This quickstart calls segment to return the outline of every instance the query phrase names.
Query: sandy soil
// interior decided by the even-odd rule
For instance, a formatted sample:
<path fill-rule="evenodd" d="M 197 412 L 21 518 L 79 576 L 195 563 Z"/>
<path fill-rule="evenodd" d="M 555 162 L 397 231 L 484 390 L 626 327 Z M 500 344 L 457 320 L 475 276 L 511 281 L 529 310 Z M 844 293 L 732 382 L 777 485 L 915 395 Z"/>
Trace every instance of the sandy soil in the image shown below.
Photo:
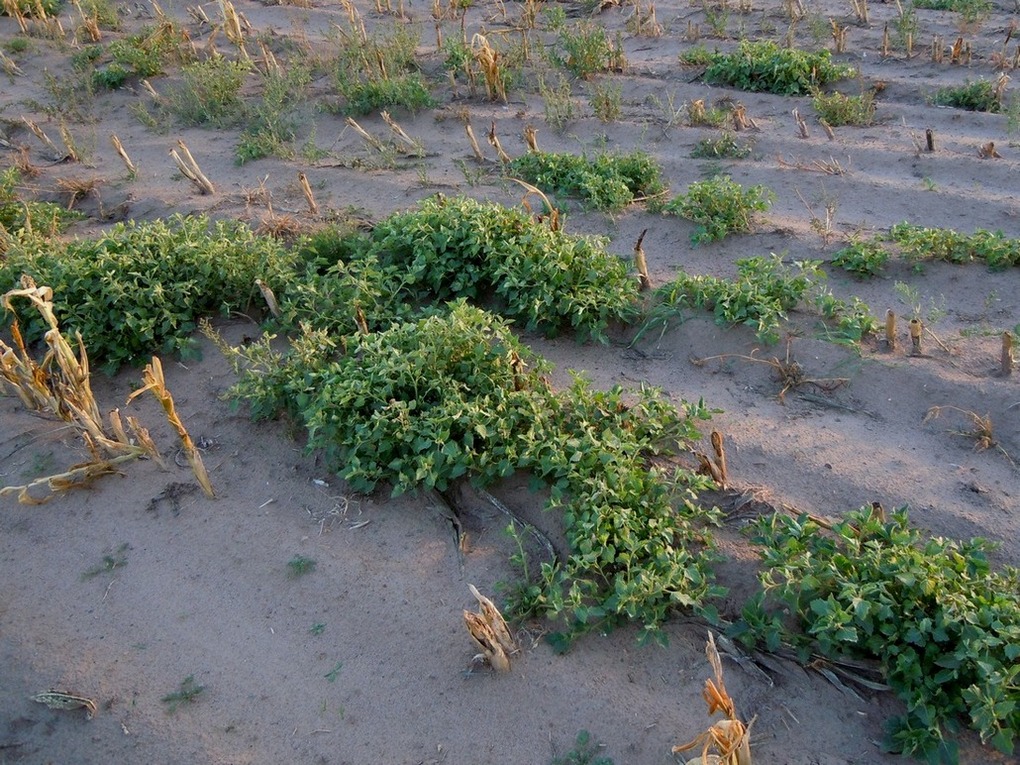
<path fill-rule="evenodd" d="M 547 624 L 516 624 L 524 649 L 507 676 L 474 667 L 460 611 L 472 605 L 468 582 L 491 594 L 511 576 L 504 518 L 479 499 L 465 501 L 470 544 L 461 571 L 447 521 L 425 498 L 358 497 L 320 467 L 283 424 L 252 424 L 222 399 L 234 376 L 204 339 L 201 362 L 165 361 L 168 382 L 190 433 L 204 441 L 217 500 L 204 500 L 185 467 L 164 472 L 147 462 L 37 508 L 3 501 L 0 528 L 0 763 L 547 763 L 571 750 L 578 731 L 587 729 L 617 765 L 673 763 L 670 747 L 704 730 L 705 624 L 680 617 L 668 624 L 669 647 L 637 647 L 633 628 L 584 638 L 570 654 L 557 657 L 540 638 Z M 394 111 L 405 131 L 424 142 L 427 157 L 369 171 L 373 153 L 338 117 L 310 107 L 301 116 L 301 136 L 326 152 L 321 158 L 233 163 L 237 131 L 150 129 L 133 115 L 152 98 L 138 85 L 93 97 L 66 124 L 83 150 L 83 163 L 57 163 L 20 120 L 28 116 L 59 142 L 57 113 L 69 114 L 45 76 L 67 77 L 76 14 L 61 12 L 66 41 L 32 37 L 29 50 L 11 56 L 23 73 L 1 77 L 2 167 L 18 161 L 20 146 L 40 172 L 28 185 L 37 198 L 60 200 L 58 180 L 97 178 L 100 188 L 76 205 L 91 217 L 75 230 L 83 235 L 114 220 L 205 213 L 262 222 L 272 213 L 312 224 L 296 176 L 306 172 L 322 209 L 381 217 L 440 190 L 518 203 L 492 164 L 473 186 L 473 159 L 457 114 L 467 112 L 480 136 L 493 119 L 508 153 L 524 152 L 523 127 L 534 124 L 544 150 L 645 149 L 658 158 L 675 193 L 721 164 L 688 158 L 693 145 L 714 131 L 670 123 L 668 102 L 740 100 L 757 125 L 751 158 L 721 163 L 737 182 L 772 187 L 778 199 L 758 233 L 692 249 L 690 223 L 633 209 L 613 218 L 571 209 L 568 230 L 606 234 L 625 257 L 642 229 L 654 281 L 665 282 L 677 269 L 730 276 L 737 258 L 780 251 L 792 259 L 828 259 L 846 235 L 882 230 L 899 221 L 1020 236 L 1020 149 L 1010 144 L 1007 116 L 932 107 L 925 98 L 940 86 L 996 76 L 993 59 L 1017 18 L 1012 1 L 996 0 L 989 20 L 961 29 L 958 14 L 919 10 L 914 57 L 881 54 L 883 27 L 898 15 L 894 4 L 873 4 L 869 25 L 855 23 L 845 2 L 814 2 L 795 33 L 800 46 L 828 45 L 827 18 L 850 25 L 848 52 L 836 57 L 860 67 L 864 83 L 885 82 L 873 127 L 837 129 L 832 140 L 811 119 L 810 137 L 800 138 L 790 110 L 811 116 L 810 99 L 749 94 L 708 86 L 676 62 L 692 23 L 711 28 L 704 9 L 673 0 L 655 7 L 664 35 L 638 38 L 626 30 L 631 7 L 609 7 L 594 18 L 622 36 L 630 68 L 612 77 L 623 87 L 623 116 L 605 125 L 592 117 L 589 82 L 572 83 L 578 115 L 561 134 L 546 126 L 541 96 L 513 90 L 506 105 L 437 88 L 440 108 L 415 115 Z M 849 377 L 849 386 L 831 396 L 787 394 L 783 403 L 770 367 L 732 359 L 694 366 L 691 357 L 750 353 L 761 345 L 745 329 L 724 329 L 701 313 L 632 347 L 623 335 L 607 347 L 525 338 L 557 365 L 556 380 L 583 369 L 600 385 L 649 383 L 722 410 L 712 423 L 728 437 L 734 494 L 831 517 L 874 501 L 911 508 L 911 521 L 935 535 L 1000 541 L 996 564 L 1020 564 L 1020 481 L 1006 453 L 1020 457 L 1020 388 L 1015 377 L 998 377 L 1000 332 L 1020 324 L 1020 270 L 992 274 L 980 266 L 892 264 L 885 276 L 861 283 L 830 267 L 831 286 L 839 297 L 859 296 L 878 314 L 908 311 L 899 282 L 915 287 L 931 332 L 921 358 L 868 343 L 855 350 L 818 340 L 811 315 L 792 315 L 788 340 L 760 352 L 795 357 L 812 377 Z M 765 657 L 766 674 L 726 661 L 727 684 L 745 720 L 753 716 L 753 761 L 765 765 L 899 762 L 879 749 L 883 720 L 901 707 L 889 694 L 850 695 L 793 663 Z M 82 448 L 68 429 L 22 410 L 15 396 L 0 397 L 0 484 L 14 484 L 78 461 Z M 309 55 L 327 55 L 340 8 L 315 0 L 302 7 L 237 0 L 236 7 L 264 38 Z M 729 607 L 738 605 L 753 578 L 756 555 L 738 531 L 747 513 L 737 513 L 720 533 Z M 701 39 L 711 49 L 732 47 L 740 34 L 784 36 L 788 23 L 777 1 L 728 18 L 725 36 Z M 976 452 L 963 418 L 922 421 L 932 406 L 956 407 L 990 417 L 1000 449 Z M 49 687 L 72 690 L 99 700 L 99 715 L 49 710 L 29 697 Z M 178 175 L 167 152 L 183 138 L 218 192 L 204 196 Z M 441 75 L 429 6 L 408 3 L 406 22 L 422 28 L 419 55 L 428 73 Z M 542 500 L 514 481 L 494 492 L 509 506 L 555 534 L 555 521 L 536 512 Z M 467 12 L 467 31 L 511 27 L 520 7 L 481 3 Z M 975 51 L 969 64 L 933 63 L 927 51 L 934 34 L 952 43 L 962 32 Z M 139 381 L 135 370 L 95 381 L 101 404 L 120 407 Z M 122 10 L 123 31 L 103 33 L 106 42 L 153 21 L 143 3 L 113 3 Z M 206 690 L 172 714 L 161 700 L 190 676 Z M 181 5 L 164 4 L 203 50 L 211 32 Z M 174 440 L 151 401 L 130 405 L 165 446 Z M 1007 762 L 964 737 L 963 762 Z M 299 554 L 318 561 L 314 573 L 290 578 L 286 562 Z M 139 170 L 131 179 L 109 142 L 116 133 Z M 220 326 L 231 343 L 259 329 L 239 319 Z M 0 42 L 19 36 L 15 20 L 0 16 Z M 834 204 L 831 237 L 812 226 Z M 108 554 L 124 564 L 86 579 Z M 937 137 L 937 152 L 918 152 L 927 128 Z M 977 148 L 993 140 L 1002 158 L 981 159 Z M 389 21 L 359 1 L 369 25 Z M 387 127 L 373 116 L 360 124 L 381 136 Z M 328 98 L 332 83 L 322 76 L 312 92 Z M 151 79 L 162 93 L 177 75 Z"/>

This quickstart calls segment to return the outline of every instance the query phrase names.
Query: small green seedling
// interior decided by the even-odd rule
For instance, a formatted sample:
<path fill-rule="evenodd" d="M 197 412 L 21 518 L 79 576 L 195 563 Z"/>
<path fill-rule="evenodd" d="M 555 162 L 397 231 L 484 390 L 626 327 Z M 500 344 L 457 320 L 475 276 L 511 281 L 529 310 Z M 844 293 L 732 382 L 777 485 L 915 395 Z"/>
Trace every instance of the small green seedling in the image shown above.
<path fill-rule="evenodd" d="M 198 696 L 205 690 L 205 686 L 197 685 L 193 675 L 188 675 L 181 683 L 179 689 L 163 697 L 161 701 L 166 704 L 168 713 L 174 713 L 180 705 L 193 703 Z"/>
<path fill-rule="evenodd" d="M 315 568 L 317 564 L 316 560 L 300 555 L 295 555 L 287 564 L 289 571 L 290 578 L 297 578 L 312 572 Z"/>
<path fill-rule="evenodd" d="M 129 548 L 129 543 L 122 543 L 115 551 L 104 555 L 100 563 L 84 572 L 81 576 L 82 581 L 91 579 L 102 574 L 112 572 L 116 569 L 126 566 L 127 562 L 126 552 Z"/>

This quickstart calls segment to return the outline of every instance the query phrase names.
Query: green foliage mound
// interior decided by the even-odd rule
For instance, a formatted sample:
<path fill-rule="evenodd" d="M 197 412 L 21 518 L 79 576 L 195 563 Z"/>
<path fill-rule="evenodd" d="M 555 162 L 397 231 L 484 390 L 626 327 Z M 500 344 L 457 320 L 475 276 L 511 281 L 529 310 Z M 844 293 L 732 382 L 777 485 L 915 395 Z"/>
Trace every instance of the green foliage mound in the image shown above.
<path fill-rule="evenodd" d="M 622 209 L 639 198 L 654 196 L 664 190 L 660 165 L 645 152 L 637 151 L 623 155 L 601 153 L 592 158 L 582 155 L 536 151 L 530 151 L 511 161 L 507 167 L 508 175 L 530 182 L 545 191 L 579 197 L 595 209 L 612 211 Z"/>
<path fill-rule="evenodd" d="M 912 261 L 938 260 L 956 263 L 983 261 L 994 270 L 1020 265 L 1020 239 L 1008 238 L 1000 231 L 993 232 L 978 230 L 969 235 L 949 229 L 923 227 L 904 222 L 890 228 L 890 239 L 900 247 L 904 257 Z"/>
<path fill-rule="evenodd" d="M 21 181 L 21 174 L 14 166 L 0 173 L 0 255 L 11 245 L 11 238 L 19 235 L 23 232 L 37 232 L 43 235 L 54 235 L 64 228 L 67 223 L 80 217 L 79 214 L 54 203 L 29 201 L 24 200 L 18 192 L 18 187 Z"/>
<path fill-rule="evenodd" d="M 692 275 L 681 271 L 675 280 L 659 288 L 656 295 L 659 300 L 638 336 L 655 327 L 666 327 L 669 321 L 689 307 L 706 308 L 712 311 L 718 323 L 724 325 L 743 325 L 752 328 L 760 340 L 771 343 L 779 340 L 779 330 L 789 311 L 809 300 L 828 323 L 826 331 L 834 341 L 854 343 L 876 330 L 878 321 L 872 317 L 869 308 L 856 298 L 849 302 L 836 298 L 823 285 L 826 276 L 820 267 L 821 261 L 798 261 L 788 266 L 780 256 L 774 254 L 769 257 L 757 257 L 737 260 L 737 279 L 729 280 L 708 275 Z"/>
<path fill-rule="evenodd" d="M 743 636 L 750 643 L 754 637 L 775 643 L 779 637 L 800 647 L 804 659 L 813 651 L 828 658 L 863 657 L 877 659 L 887 682 L 907 705 L 907 715 L 889 722 L 887 743 L 891 749 L 925 759 L 930 763 L 957 763 L 957 745 L 946 737 L 960 718 L 1003 753 L 1012 754 L 1020 728 L 1020 571 L 992 572 L 986 556 L 992 545 L 980 539 L 963 542 L 924 538 L 908 526 L 905 508 L 886 519 L 869 507 L 851 514 L 828 534 L 805 516 L 795 519 L 781 515 L 761 519 L 755 527 L 756 541 L 763 546 L 764 570 L 761 579 L 767 595 L 746 609 Z M 798 629 L 797 633 L 785 629 L 789 619 Z"/>
<path fill-rule="evenodd" d="M 261 418 L 286 411 L 309 430 L 308 448 L 322 451 L 330 465 L 357 490 L 370 491 L 386 482 L 396 494 L 424 488 L 445 491 L 460 479 L 487 485 L 523 469 L 551 491 L 548 507 L 562 516 L 569 547 L 563 558 L 542 562 L 536 571 L 523 553 L 516 558 L 526 577 L 512 598 L 515 612 L 564 619 L 567 629 L 556 638 L 562 648 L 577 634 L 627 619 L 639 621 L 650 636 L 675 608 L 701 608 L 713 593 L 703 535 L 694 520 L 693 493 L 707 481 L 684 470 L 667 472 L 650 466 L 651 456 L 686 451 L 698 436 L 695 420 L 709 416 L 702 403 L 676 408 L 658 393 L 647 389 L 628 397 L 621 388 L 595 392 L 580 378 L 567 391 L 554 392 L 542 376 L 547 367 L 516 340 L 505 321 L 462 301 L 378 331 L 338 337 L 322 330 L 306 330 L 286 356 L 271 351 L 267 340 L 255 348 L 234 351 L 251 365 L 233 392 Z"/>
<path fill-rule="evenodd" d="M 855 70 L 850 66 L 834 64 L 828 51 L 809 53 L 801 50 L 784 48 L 770 40 L 753 41 L 743 40 L 734 53 L 711 53 L 711 62 L 704 74 L 706 81 L 753 92 L 765 92 L 781 95 L 807 95 L 832 82 L 854 76 Z"/>
<path fill-rule="evenodd" d="M 243 309 L 258 293 L 254 279 L 261 278 L 272 284 L 291 270 L 291 258 L 274 239 L 257 237 L 246 225 L 236 222 L 211 223 L 206 219 L 175 216 L 167 221 L 119 224 L 99 239 L 63 242 L 39 237 L 22 237 L 11 245 L 0 265 L 0 294 L 14 287 L 23 273 L 32 277 L 37 284 L 53 287 L 57 315 L 65 332 L 81 332 L 92 358 L 111 374 L 123 364 L 143 361 L 155 352 L 188 355 L 194 345 L 191 338 L 197 318 L 209 313 Z M 47 328 L 38 317 L 22 328 L 29 343 L 40 339 Z"/>
<path fill-rule="evenodd" d="M 469 199 L 436 197 L 421 202 L 417 208 L 393 215 L 376 225 L 370 234 L 318 238 L 306 257 L 327 267 L 308 285 L 299 286 L 303 300 L 312 300 L 316 311 L 307 311 L 288 298 L 284 311 L 315 323 L 313 314 L 335 304 L 345 317 L 353 315 L 341 302 L 353 299 L 372 323 L 375 308 L 389 317 L 407 316 L 408 307 L 467 297 L 474 301 L 495 300 L 502 314 L 520 322 L 524 328 L 553 334 L 569 326 L 581 339 L 603 339 L 610 321 L 626 321 L 636 316 L 638 287 L 627 263 L 606 251 L 603 239 L 572 236 L 536 222 L 523 210 Z"/>
<path fill-rule="evenodd" d="M 694 222 L 697 226 L 691 237 L 693 243 L 700 244 L 719 240 L 732 233 L 751 233 L 758 213 L 764 212 L 771 208 L 775 198 L 774 192 L 762 185 L 745 188 L 727 176 L 717 176 L 708 180 L 691 183 L 687 192 L 672 199 L 663 208 L 665 212 L 678 215 Z"/>

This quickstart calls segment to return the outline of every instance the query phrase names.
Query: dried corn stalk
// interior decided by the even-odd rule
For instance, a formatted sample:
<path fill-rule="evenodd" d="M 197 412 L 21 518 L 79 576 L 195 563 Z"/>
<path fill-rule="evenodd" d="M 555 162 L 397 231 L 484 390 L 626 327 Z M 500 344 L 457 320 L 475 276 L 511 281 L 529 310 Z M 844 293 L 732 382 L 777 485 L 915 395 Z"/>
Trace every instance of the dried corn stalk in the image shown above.
<path fill-rule="evenodd" d="M 111 134 L 111 143 L 124 163 L 130 174 L 133 177 L 137 175 L 137 168 L 128 155 L 121 142 L 116 134 Z"/>
<path fill-rule="evenodd" d="M 177 432 L 182 444 L 185 456 L 205 494 L 210 498 L 214 498 L 215 494 L 198 450 L 176 412 L 173 399 L 165 384 L 161 363 L 157 357 L 153 357 L 152 362 L 143 369 L 144 387 L 133 392 L 129 398 L 128 402 L 147 391 L 151 391 L 163 407 L 168 421 Z"/>
<path fill-rule="evenodd" d="M 493 119 L 488 136 L 488 140 L 490 144 L 496 151 L 498 158 L 502 163 L 507 164 L 511 162 L 511 159 L 503 149 L 496 133 L 496 124 Z"/>
<path fill-rule="evenodd" d="M 480 605 L 478 614 L 464 609 L 463 617 L 470 636 L 481 652 L 476 658 L 482 658 L 499 672 L 510 671 L 510 656 L 517 652 L 517 647 L 498 608 L 489 599 L 482 595 L 473 584 L 469 584 L 469 589 Z"/>
<path fill-rule="evenodd" d="M 52 493 L 86 485 L 99 476 L 117 472 L 116 465 L 142 457 L 150 457 L 163 464 L 152 440 L 136 421 L 128 419 L 138 444 L 133 443 L 126 434 L 116 411 L 110 414 L 109 427 L 104 422 L 90 386 L 89 361 L 80 333 L 77 337 L 78 355 L 61 333 L 53 309 L 51 287 L 38 287 L 27 277 L 23 277 L 21 289 L 11 290 L 0 298 L 0 304 L 15 317 L 11 325 L 12 346 L 0 339 L 0 381 L 13 388 L 25 407 L 33 411 L 50 413 L 77 429 L 92 457 L 89 462 L 77 464 L 64 473 L 39 479 L 22 486 L 11 486 L 0 489 L 0 497 L 16 493 L 21 504 L 40 504 L 48 500 L 49 496 L 39 499 L 30 492 L 43 486 Z M 14 298 L 26 298 L 40 313 L 50 328 L 43 337 L 49 349 L 41 363 L 37 363 L 27 351 L 22 337 L 14 304 Z"/>
<path fill-rule="evenodd" d="M 177 143 L 179 149 L 183 152 L 184 158 L 182 158 L 175 148 L 170 151 L 170 155 L 174 160 L 182 174 L 194 183 L 202 193 L 211 195 L 215 193 L 215 187 L 203 173 L 194 159 L 185 143 L 179 139 Z"/>
<path fill-rule="evenodd" d="M 299 183 L 307 201 L 310 213 L 314 215 L 319 215 L 319 207 L 311 188 L 306 175 L 302 172 L 298 172 Z"/>
<path fill-rule="evenodd" d="M 485 80 L 488 98 L 494 101 L 497 97 L 503 101 L 507 102 L 502 65 L 500 61 L 500 53 L 489 44 L 488 40 L 484 35 L 476 33 L 473 37 L 471 43 L 471 49 L 474 60 L 478 63 L 482 70 Z"/>
<path fill-rule="evenodd" d="M 531 208 L 527 198 L 533 194 L 539 196 L 544 203 L 548 216 L 548 223 L 551 230 L 557 232 L 560 228 L 559 211 L 552 204 L 546 195 L 538 188 L 520 179 L 514 178 L 509 179 L 525 188 L 526 192 L 522 200 L 522 205 L 531 213 Z M 543 222 L 546 217 L 542 214 L 535 214 L 536 222 Z"/>
<path fill-rule="evenodd" d="M 385 151 L 385 146 L 382 141 L 370 134 L 363 128 L 351 117 L 347 117 L 344 122 L 350 127 L 367 143 L 377 150 L 381 152 Z"/>
<path fill-rule="evenodd" d="M 721 660 L 715 645 L 714 635 L 710 631 L 706 649 L 706 655 L 714 674 L 714 681 L 710 679 L 706 680 L 703 695 L 708 707 L 708 715 L 712 715 L 718 711 L 726 718 L 715 723 L 707 730 L 686 744 L 672 747 L 672 753 L 675 754 L 693 749 L 701 743 L 702 747 L 701 756 L 697 759 L 688 761 L 688 765 L 699 763 L 717 762 L 721 765 L 751 765 L 749 734 L 753 720 L 746 726 L 737 718 L 733 701 L 726 691 L 722 674 Z M 717 751 L 718 755 L 708 754 L 711 748 Z"/>
<path fill-rule="evenodd" d="M 13 346 L 0 339 L 0 382 L 12 387 L 27 409 L 53 414 L 76 429 L 90 452 L 91 460 L 73 466 L 63 473 L 38 479 L 26 485 L 0 488 L 0 497 L 17 493 L 19 503 L 33 505 L 45 503 L 54 493 L 88 485 L 96 478 L 118 472 L 118 464 L 147 456 L 166 467 L 148 431 L 133 417 L 127 417 L 130 438 L 121 420 L 119 411 L 115 409 L 103 420 L 91 388 L 88 357 L 80 332 L 77 336 L 77 355 L 61 333 L 54 313 L 51 288 L 36 286 L 29 277 L 22 277 L 22 288 L 9 291 L 0 298 L 0 305 L 13 315 L 11 330 Z M 201 486 L 208 496 L 215 496 L 200 457 L 175 410 L 172 397 L 166 389 L 159 360 L 154 358 L 144 371 L 144 387 L 131 395 L 129 401 L 146 390 L 152 390 L 163 405 L 168 420 L 181 437 L 185 453 Z M 48 350 L 41 363 L 37 363 L 28 352 L 23 339 L 14 302 L 16 298 L 27 299 L 39 312 L 50 328 L 43 336 Z M 46 488 L 51 494 L 40 498 L 31 493 L 36 488 Z"/>

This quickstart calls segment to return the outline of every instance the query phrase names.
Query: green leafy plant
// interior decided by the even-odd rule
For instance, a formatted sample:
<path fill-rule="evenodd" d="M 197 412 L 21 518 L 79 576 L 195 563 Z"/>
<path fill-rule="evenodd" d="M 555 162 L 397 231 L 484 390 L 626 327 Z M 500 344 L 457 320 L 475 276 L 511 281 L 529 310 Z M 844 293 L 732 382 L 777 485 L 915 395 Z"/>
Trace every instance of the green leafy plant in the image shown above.
<path fill-rule="evenodd" d="M 366 492 L 386 482 L 395 494 L 425 488 L 447 491 L 458 481 L 470 480 L 485 485 L 522 469 L 550 488 L 549 506 L 562 518 L 569 547 L 566 558 L 531 567 L 535 577 L 514 590 L 512 601 L 517 612 L 564 619 L 564 629 L 552 638 L 561 650 L 578 634 L 630 619 L 642 624 L 645 637 L 660 636 L 659 625 L 677 608 L 704 610 L 718 590 L 712 585 L 704 530 L 699 526 L 706 513 L 693 505 L 694 494 L 709 481 L 682 469 L 653 467 L 649 458 L 685 450 L 698 438 L 695 421 L 710 416 L 702 402 L 675 407 L 656 391 L 643 389 L 628 396 L 622 388 L 596 392 L 581 378 L 567 391 L 556 393 L 545 380 L 546 365 L 519 343 L 503 320 L 460 302 L 420 318 L 397 322 L 381 330 L 331 339 L 325 331 L 306 329 L 286 356 L 268 354 L 256 348 L 235 351 L 252 365 L 233 392 L 263 417 L 286 411 L 309 430 L 308 443 L 353 487 Z"/>
<path fill-rule="evenodd" d="M 221 128 L 238 124 L 245 119 L 246 111 L 240 92 L 251 66 L 247 63 L 231 61 L 221 57 L 214 57 L 207 60 L 188 64 L 182 67 L 182 82 L 168 94 L 169 110 L 184 125 L 206 125 Z"/>
<path fill-rule="evenodd" d="M 732 133 L 728 132 L 717 138 L 706 138 L 698 142 L 691 153 L 691 158 L 714 159 L 744 159 L 752 153 L 752 147 L 749 143 L 738 141 Z"/>
<path fill-rule="evenodd" d="M 832 127 L 847 126 L 867 126 L 873 124 L 876 108 L 874 93 L 869 90 L 855 96 L 849 96 L 839 92 L 828 94 L 817 92 L 812 99 L 812 104 L 819 117 Z"/>
<path fill-rule="evenodd" d="M 162 222 L 118 224 L 96 240 L 57 241 L 28 235 L 12 242 L 0 264 L 0 293 L 15 287 L 23 273 L 31 276 L 38 284 L 53 287 L 57 315 L 63 328 L 87 338 L 90 356 L 111 373 L 124 364 L 149 359 L 153 352 L 194 354 L 193 332 L 198 318 L 207 314 L 247 308 L 256 297 L 262 302 L 254 283 L 257 278 L 274 287 L 291 270 L 292 258 L 274 239 L 257 237 L 244 223 L 221 221 L 214 224 L 201 217 L 174 216 Z M 49 326 L 36 316 L 21 328 L 30 343 L 40 339 Z"/>
<path fill-rule="evenodd" d="M 578 22 L 570 27 L 560 29 L 557 40 L 559 50 L 554 59 L 577 78 L 588 79 L 596 74 L 610 69 L 613 53 L 613 45 L 603 26 L 588 22 Z"/>
<path fill-rule="evenodd" d="M 783 48 L 771 40 L 751 41 L 743 40 L 734 53 L 712 53 L 711 62 L 703 74 L 707 81 L 748 91 L 773 93 L 779 95 L 804 95 L 834 81 L 854 76 L 855 72 L 852 67 L 833 63 L 827 51 L 812 53 L 790 48 Z"/>
<path fill-rule="evenodd" d="M 407 301 L 436 300 L 442 301 L 462 297 L 474 299 L 490 291 L 501 303 L 501 310 L 530 330 L 538 329 L 552 334 L 568 326 L 582 338 L 602 338 L 610 321 L 626 321 L 636 313 L 637 281 L 631 278 L 629 265 L 606 251 L 603 239 L 571 236 L 532 219 L 522 210 L 470 199 L 437 197 L 422 202 L 416 210 L 396 214 L 378 224 L 371 234 L 369 250 L 383 267 L 402 270 L 401 290 Z"/>
<path fill-rule="evenodd" d="M 685 194 L 676 197 L 664 205 L 664 212 L 678 215 L 694 222 L 697 226 L 691 237 L 693 243 L 697 244 L 716 241 L 732 233 L 750 233 L 753 229 L 757 214 L 769 210 L 776 196 L 771 190 L 761 185 L 754 186 L 746 189 L 727 176 L 717 176 L 709 180 L 692 183 Z"/>
<path fill-rule="evenodd" d="M 263 78 L 261 98 L 250 107 L 245 129 L 240 137 L 236 153 L 239 164 L 268 156 L 276 156 L 286 158 L 293 156 L 292 144 L 296 137 L 297 119 L 295 115 L 306 96 L 312 73 L 307 67 L 295 62 L 284 68 L 270 69 Z"/>
<path fill-rule="evenodd" d="M 832 263 L 859 277 L 872 277 L 881 273 L 889 259 L 889 254 L 880 243 L 873 241 L 856 240 L 840 250 L 833 255 Z"/>
<path fill-rule="evenodd" d="M 601 153 L 591 157 L 566 153 L 555 153 L 540 151 L 530 151 L 510 161 L 505 171 L 511 176 L 531 182 L 543 190 L 580 197 L 594 208 L 604 210 L 619 210 L 640 198 L 652 197 L 664 191 L 660 165 L 649 155 L 640 151 L 624 154 Z"/>
<path fill-rule="evenodd" d="M 975 261 L 984 261 L 990 269 L 997 270 L 1020 264 L 1020 239 L 1008 238 L 1000 231 L 993 232 L 978 230 L 969 235 L 951 229 L 923 227 L 905 222 L 890 227 L 890 240 L 900 247 L 903 257 L 911 261 L 919 262 L 927 260 L 943 261 L 960 264 Z"/>
<path fill-rule="evenodd" d="M 927 539 L 909 526 L 905 508 L 885 518 L 884 513 L 869 507 L 850 514 L 827 533 L 805 515 L 797 519 L 778 514 L 760 520 L 754 525 L 756 543 L 762 545 L 764 600 L 747 610 L 757 626 L 764 624 L 772 639 L 788 617 L 797 631 L 783 631 L 783 639 L 798 647 L 804 660 L 813 652 L 830 659 L 867 657 L 877 659 L 886 681 L 907 705 L 906 715 L 889 721 L 887 743 L 891 749 L 922 758 L 931 763 L 955 763 L 958 759 L 957 745 L 946 736 L 959 718 L 978 731 L 983 741 L 1012 754 L 1020 726 L 1020 573 L 1015 569 L 993 572 L 986 556 L 993 546 L 981 538 L 959 543 L 939 538 Z M 751 644 L 761 634 L 745 620 L 735 633 Z"/>
<path fill-rule="evenodd" d="M 592 739 L 587 730 L 580 730 L 577 735 L 573 749 L 562 757 L 557 757 L 552 760 L 551 765 L 614 765 L 611 758 L 599 756 L 601 745 Z"/>
<path fill-rule="evenodd" d="M 96 565 L 84 572 L 81 576 L 82 581 L 91 579 L 105 573 L 110 573 L 117 569 L 127 565 L 127 558 L 126 551 L 131 548 L 128 543 L 122 543 L 115 551 L 103 555 L 101 563 Z"/>
<path fill-rule="evenodd" d="M 205 691 L 205 687 L 196 683 L 193 675 L 189 675 L 180 684 L 179 689 L 161 698 L 161 701 L 166 704 L 168 713 L 174 713 L 181 705 L 194 703 L 200 694 Z"/>
<path fill-rule="evenodd" d="M 823 277 L 818 261 L 796 262 L 791 269 L 779 255 L 773 255 L 768 258 L 757 257 L 737 261 L 738 277 L 732 281 L 707 275 L 691 275 L 681 271 L 675 280 L 659 288 L 656 294 L 658 300 L 641 332 L 642 334 L 652 328 L 666 325 L 670 319 L 689 307 L 706 308 L 713 311 L 719 324 L 749 326 L 764 342 L 778 341 L 780 325 L 785 321 L 787 312 L 795 308 L 804 297 L 811 286 Z"/>
<path fill-rule="evenodd" d="M 314 559 L 300 555 L 296 555 L 288 561 L 287 566 L 289 570 L 289 576 L 292 578 L 298 578 L 307 575 L 315 570 L 317 563 Z"/>
<path fill-rule="evenodd" d="M 990 0 L 913 0 L 913 6 L 917 8 L 957 12 L 961 14 L 965 22 L 972 23 L 987 17 L 993 6 Z"/>
<path fill-rule="evenodd" d="M 980 79 L 976 81 L 969 81 L 959 86 L 950 86 L 936 90 L 931 97 L 932 103 L 972 111 L 998 113 L 1003 109 L 1005 89 L 1008 78 L 1001 77 L 995 81 Z"/>

